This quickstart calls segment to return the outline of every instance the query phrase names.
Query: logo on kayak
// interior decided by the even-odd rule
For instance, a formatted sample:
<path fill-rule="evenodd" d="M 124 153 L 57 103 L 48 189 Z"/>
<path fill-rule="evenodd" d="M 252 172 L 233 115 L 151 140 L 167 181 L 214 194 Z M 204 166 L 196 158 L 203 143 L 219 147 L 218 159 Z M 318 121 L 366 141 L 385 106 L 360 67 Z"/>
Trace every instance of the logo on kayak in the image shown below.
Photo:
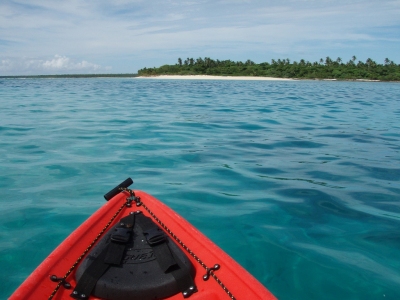
<path fill-rule="evenodd" d="M 124 258 L 123 263 L 124 264 L 136 264 L 143 263 L 157 259 L 156 258 L 151 248 L 149 249 L 136 249 L 128 250 Z"/>

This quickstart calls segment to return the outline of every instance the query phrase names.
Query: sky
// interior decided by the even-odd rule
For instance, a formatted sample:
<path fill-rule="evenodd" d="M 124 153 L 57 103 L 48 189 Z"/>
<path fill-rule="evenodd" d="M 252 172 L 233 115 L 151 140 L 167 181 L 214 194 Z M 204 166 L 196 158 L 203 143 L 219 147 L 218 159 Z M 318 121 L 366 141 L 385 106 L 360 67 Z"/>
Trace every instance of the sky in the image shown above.
<path fill-rule="evenodd" d="M 372 59 L 382 64 L 386 57 L 400 65 L 400 0 L 192 0 L 186 1 L 168 0 L 0 0 L 0 76 L 11 75 L 112 73 L 136 73 L 139 69 L 177 63 L 178 59 L 205 57 L 222 60 L 245 61 L 249 59 L 257 63 L 269 62 L 273 59 L 307 60 L 313 62 L 328 56 L 334 60 L 339 57 L 346 63 L 354 55 L 360 60 Z"/>

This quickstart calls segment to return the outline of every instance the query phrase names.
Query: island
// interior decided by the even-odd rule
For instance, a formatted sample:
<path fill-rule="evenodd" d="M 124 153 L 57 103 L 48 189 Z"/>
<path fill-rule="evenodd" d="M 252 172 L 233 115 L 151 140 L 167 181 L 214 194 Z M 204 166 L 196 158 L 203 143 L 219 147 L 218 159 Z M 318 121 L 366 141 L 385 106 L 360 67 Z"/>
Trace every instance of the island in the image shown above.
<path fill-rule="evenodd" d="M 369 58 L 364 62 L 358 61 L 355 55 L 349 61 L 345 62 L 339 57 L 335 61 L 328 57 L 315 62 L 311 62 L 303 60 L 291 62 L 289 59 L 272 59 L 270 63 L 266 62 L 257 64 L 250 60 L 244 62 L 228 60 L 215 60 L 208 57 L 195 59 L 189 58 L 183 60 L 179 57 L 175 65 L 164 65 L 160 67 L 148 68 L 143 68 L 138 71 L 138 76 L 144 77 L 168 75 L 199 75 L 222 76 L 268 77 L 281 78 L 304 79 L 329 80 L 389 81 L 400 81 L 400 66 L 387 58 L 380 64 Z"/>

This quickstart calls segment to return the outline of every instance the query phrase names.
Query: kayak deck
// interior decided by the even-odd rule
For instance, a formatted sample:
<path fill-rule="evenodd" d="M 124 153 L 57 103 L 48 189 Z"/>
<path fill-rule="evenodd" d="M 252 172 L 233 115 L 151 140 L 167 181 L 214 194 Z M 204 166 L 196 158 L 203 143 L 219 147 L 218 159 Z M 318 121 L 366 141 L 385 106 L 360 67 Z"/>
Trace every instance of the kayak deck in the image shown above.
<path fill-rule="evenodd" d="M 145 215 L 152 218 L 170 237 L 178 245 L 182 248 L 194 266 L 197 274 L 194 279 L 198 291 L 186 299 L 192 300 L 207 299 L 211 300 L 236 299 L 258 299 L 263 300 L 276 299 L 268 290 L 249 273 L 228 255 L 183 218 L 167 206 L 152 196 L 142 191 L 134 191 L 135 195 L 140 198 L 143 205 L 137 207 L 133 202 L 131 208 L 125 205 L 129 193 L 123 192 L 117 195 L 105 204 L 90 217 L 57 247 L 22 284 L 11 296 L 10 300 L 23 299 L 71 299 L 70 295 L 73 289 L 67 289 L 60 283 L 60 287 L 55 291 L 58 283 L 50 280 L 50 276 L 54 275 L 59 278 L 63 278 L 68 273 L 65 282 L 69 283 L 72 287 L 76 286 L 75 274 L 76 270 L 75 266 L 79 264 L 81 255 L 86 252 L 90 244 L 100 238 L 99 233 L 107 230 L 117 223 L 122 217 L 126 216 L 131 212 L 140 211 Z M 184 299 L 183 295 L 180 293 L 166 299 L 170 300 Z M 207 280 L 202 279 L 207 273 L 211 277 Z M 212 270 L 217 263 L 221 268 Z M 89 299 L 99 299 L 90 295 Z M 119 215 L 115 215 L 120 210 Z"/>

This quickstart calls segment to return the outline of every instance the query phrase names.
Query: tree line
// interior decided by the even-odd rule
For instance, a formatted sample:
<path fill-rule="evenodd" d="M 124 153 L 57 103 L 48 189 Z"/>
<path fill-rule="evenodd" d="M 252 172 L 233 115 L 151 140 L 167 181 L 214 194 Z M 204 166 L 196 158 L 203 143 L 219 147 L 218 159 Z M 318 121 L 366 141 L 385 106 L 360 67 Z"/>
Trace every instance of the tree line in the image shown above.
<path fill-rule="evenodd" d="M 348 80 L 365 79 L 370 80 L 393 81 L 400 81 L 400 66 L 388 58 L 384 60 L 382 65 L 369 58 L 364 62 L 359 60 L 354 56 L 345 63 L 339 56 L 335 61 L 329 57 L 322 58 L 318 61 L 310 62 L 303 59 L 291 62 L 290 59 L 272 59 L 271 62 L 265 62 L 258 64 L 250 60 L 244 62 L 228 60 L 215 60 L 208 57 L 202 58 L 188 58 L 184 60 L 178 58 L 177 63 L 173 65 L 166 65 L 156 68 L 143 68 L 138 71 L 138 76 L 177 75 L 208 75 L 231 76 L 256 76 L 286 78 L 311 79 L 327 79 Z"/>

